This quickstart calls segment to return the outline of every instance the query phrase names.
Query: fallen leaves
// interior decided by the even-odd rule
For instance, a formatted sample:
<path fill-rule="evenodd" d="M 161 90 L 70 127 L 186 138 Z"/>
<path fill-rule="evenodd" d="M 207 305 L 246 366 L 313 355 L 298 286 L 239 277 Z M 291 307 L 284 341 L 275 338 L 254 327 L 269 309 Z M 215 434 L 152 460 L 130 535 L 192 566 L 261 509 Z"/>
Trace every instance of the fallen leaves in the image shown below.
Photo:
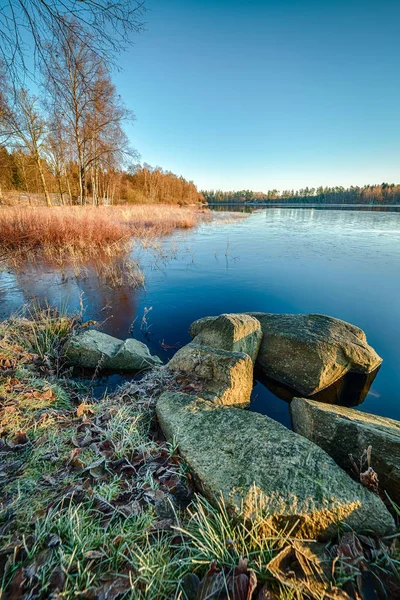
<path fill-rule="evenodd" d="M 226 568 L 222 569 L 218 568 L 215 561 L 212 562 L 205 576 L 201 581 L 196 574 L 192 573 L 186 575 L 181 582 L 180 586 L 187 600 L 275 600 L 275 596 L 267 586 L 262 587 L 258 585 L 257 578 L 254 571 L 248 568 L 248 561 L 240 558 L 236 567 L 232 570 Z"/>
<path fill-rule="evenodd" d="M 0 438 L 0 453 L 5 452 L 12 452 L 25 449 L 29 446 L 30 442 L 27 435 L 26 431 L 17 431 L 14 435 L 9 441 L 4 438 Z"/>
<path fill-rule="evenodd" d="M 76 411 L 76 415 L 78 418 L 84 416 L 82 415 L 90 414 L 94 414 L 93 407 L 92 409 L 91 405 L 84 402 L 83 402 L 77 407 Z"/>
<path fill-rule="evenodd" d="M 56 395 L 53 390 L 49 387 L 47 388 L 42 389 L 44 390 L 35 390 L 28 392 L 24 392 L 24 398 L 26 399 L 35 398 L 33 399 L 48 400 L 52 400 L 56 399 Z"/>
<path fill-rule="evenodd" d="M 280 583 L 289 588 L 302 593 L 308 597 L 317 600 L 323 598 L 327 600 L 352 600 L 347 594 L 332 583 L 332 560 L 324 545 L 311 541 L 294 541 L 278 553 L 270 562 L 267 567 L 270 572 Z"/>

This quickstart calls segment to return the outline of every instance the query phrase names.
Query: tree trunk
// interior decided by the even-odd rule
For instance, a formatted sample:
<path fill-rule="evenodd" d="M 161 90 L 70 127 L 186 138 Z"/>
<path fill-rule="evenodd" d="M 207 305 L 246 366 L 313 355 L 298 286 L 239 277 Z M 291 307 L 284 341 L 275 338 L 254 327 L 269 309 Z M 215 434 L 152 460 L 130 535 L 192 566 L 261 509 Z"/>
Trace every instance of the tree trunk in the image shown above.
<path fill-rule="evenodd" d="M 82 205 L 86 205 L 87 196 L 86 185 L 86 172 L 85 168 L 81 163 L 79 170 L 79 182 L 80 186 L 81 202 Z"/>
<path fill-rule="evenodd" d="M 66 175 L 66 180 L 70 205 L 73 205 L 73 201 L 72 194 L 71 190 L 70 183 L 68 175 Z"/>
<path fill-rule="evenodd" d="M 52 207 L 52 203 L 48 192 L 47 186 L 44 175 L 40 158 L 39 156 L 36 156 L 36 160 L 40 177 L 46 201 L 48 207 Z"/>

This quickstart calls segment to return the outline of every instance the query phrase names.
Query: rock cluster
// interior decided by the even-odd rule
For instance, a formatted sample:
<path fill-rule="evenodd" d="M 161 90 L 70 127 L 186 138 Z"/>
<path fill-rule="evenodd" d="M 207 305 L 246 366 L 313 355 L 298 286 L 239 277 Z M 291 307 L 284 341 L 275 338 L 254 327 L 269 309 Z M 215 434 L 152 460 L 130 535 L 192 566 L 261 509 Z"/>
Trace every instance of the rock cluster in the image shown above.
<path fill-rule="evenodd" d="M 167 392 L 160 396 L 156 408 L 159 421 L 166 436 L 174 440 L 190 468 L 198 486 L 212 502 L 222 495 L 229 510 L 243 514 L 247 518 L 262 518 L 266 532 L 271 535 L 278 528 L 286 527 L 291 534 L 302 537 L 326 539 L 334 534 L 339 524 L 359 532 L 371 530 L 380 536 L 394 531 L 394 521 L 381 499 L 352 478 L 321 448 L 306 436 L 293 432 L 268 417 L 239 409 L 248 405 L 253 382 L 253 365 L 257 363 L 284 383 L 311 394 L 329 385 L 348 372 L 368 373 L 379 366 L 381 360 L 367 343 L 362 331 L 337 319 L 317 315 L 272 315 L 253 313 L 204 318 L 192 324 L 190 331 L 194 341 L 177 352 L 166 367 L 173 372 L 196 376 L 202 383 L 201 391 L 195 395 Z"/>
<path fill-rule="evenodd" d="M 371 446 L 373 466 L 378 475 L 380 487 L 400 504 L 400 423 L 340 406 L 332 406 L 315 400 L 325 399 L 324 390 L 335 387 L 336 401 L 340 403 L 343 389 L 357 395 L 358 387 L 350 377 L 366 377 L 368 387 L 382 360 L 367 343 L 364 332 L 350 324 L 324 315 L 276 315 L 264 313 L 247 313 L 205 317 L 193 323 L 190 330 L 193 340 L 175 354 L 166 367 L 176 379 L 178 374 L 196 381 L 193 395 L 166 391 L 158 400 L 156 409 L 160 424 L 167 438 L 174 440 L 188 465 L 200 490 L 213 502 L 222 496 L 228 509 L 249 519 L 262 519 L 265 534 L 270 535 L 284 527 L 289 535 L 312 539 L 327 539 L 334 535 L 339 525 L 360 532 L 371 531 L 381 535 L 394 533 L 394 521 L 380 497 L 350 477 L 351 454 L 356 460 Z M 83 367 L 135 372 L 161 365 L 160 358 L 151 355 L 146 345 L 134 339 L 120 340 L 95 330 L 87 330 L 71 338 L 65 348 L 65 355 L 71 364 Z M 295 394 L 309 398 L 294 398 L 290 405 L 294 432 L 266 416 L 244 410 L 250 403 L 255 365 L 276 386 L 285 386 Z"/>

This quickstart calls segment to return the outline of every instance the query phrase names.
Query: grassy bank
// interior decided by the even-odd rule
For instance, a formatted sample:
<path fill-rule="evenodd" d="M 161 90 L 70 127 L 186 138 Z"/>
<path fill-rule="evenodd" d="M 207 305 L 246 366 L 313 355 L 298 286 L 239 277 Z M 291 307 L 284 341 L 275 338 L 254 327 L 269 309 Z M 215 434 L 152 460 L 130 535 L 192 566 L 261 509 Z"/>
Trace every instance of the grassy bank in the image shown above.
<path fill-rule="evenodd" d="M 15 261 L 39 257 L 60 262 L 79 259 L 86 260 L 94 257 L 113 256 L 128 248 L 132 238 L 152 238 L 166 235 L 177 229 L 188 229 L 194 227 L 202 220 L 207 219 L 208 213 L 194 208 L 182 208 L 174 206 L 160 205 L 148 206 L 139 205 L 130 207 L 119 206 L 105 207 L 72 207 L 68 206 L 50 208 L 37 206 L 33 207 L 0 207 L 0 255 L 11 258 Z"/>
<path fill-rule="evenodd" d="M 288 535 L 278 531 L 274 537 L 264 536 L 262 514 L 249 525 L 228 515 L 223 504 L 213 508 L 203 497 L 196 495 L 190 475 L 174 447 L 163 439 L 154 415 L 154 406 L 159 393 L 176 385 L 162 369 L 154 370 L 139 381 L 133 381 L 97 401 L 91 394 L 91 387 L 73 381 L 62 357 L 62 347 L 71 334 L 84 326 L 79 316 L 60 315 L 49 309 L 35 310 L 0 324 L 0 488 L 0 598 L 77 598 L 111 600 L 116 598 L 209 600 L 228 597 L 235 600 L 261 600 L 334 597 L 343 599 L 347 596 L 324 596 L 324 589 L 345 584 L 355 591 L 364 572 L 372 573 L 390 593 L 394 590 L 398 556 L 395 541 L 371 541 L 373 548 L 367 560 L 358 537 L 339 541 L 340 552 L 331 547 L 334 579 L 317 589 L 309 572 L 306 587 L 298 572 L 290 584 L 271 567 L 279 552 L 292 543 Z"/>

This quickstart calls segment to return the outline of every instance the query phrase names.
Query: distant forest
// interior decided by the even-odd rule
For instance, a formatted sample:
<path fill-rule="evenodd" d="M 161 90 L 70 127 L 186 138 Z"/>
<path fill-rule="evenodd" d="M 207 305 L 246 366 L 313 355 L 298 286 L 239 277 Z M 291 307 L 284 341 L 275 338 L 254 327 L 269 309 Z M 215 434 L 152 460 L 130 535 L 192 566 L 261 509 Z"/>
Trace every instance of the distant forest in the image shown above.
<path fill-rule="evenodd" d="M 376 185 L 366 185 L 362 187 L 352 186 L 348 188 L 340 187 L 329 187 L 307 188 L 296 190 L 285 190 L 281 192 L 275 189 L 266 193 L 247 190 L 238 191 L 204 190 L 200 193 L 208 203 L 224 204 L 249 203 L 296 203 L 347 204 L 366 204 L 370 205 L 393 204 L 400 204 L 400 184 L 383 183 Z"/>

